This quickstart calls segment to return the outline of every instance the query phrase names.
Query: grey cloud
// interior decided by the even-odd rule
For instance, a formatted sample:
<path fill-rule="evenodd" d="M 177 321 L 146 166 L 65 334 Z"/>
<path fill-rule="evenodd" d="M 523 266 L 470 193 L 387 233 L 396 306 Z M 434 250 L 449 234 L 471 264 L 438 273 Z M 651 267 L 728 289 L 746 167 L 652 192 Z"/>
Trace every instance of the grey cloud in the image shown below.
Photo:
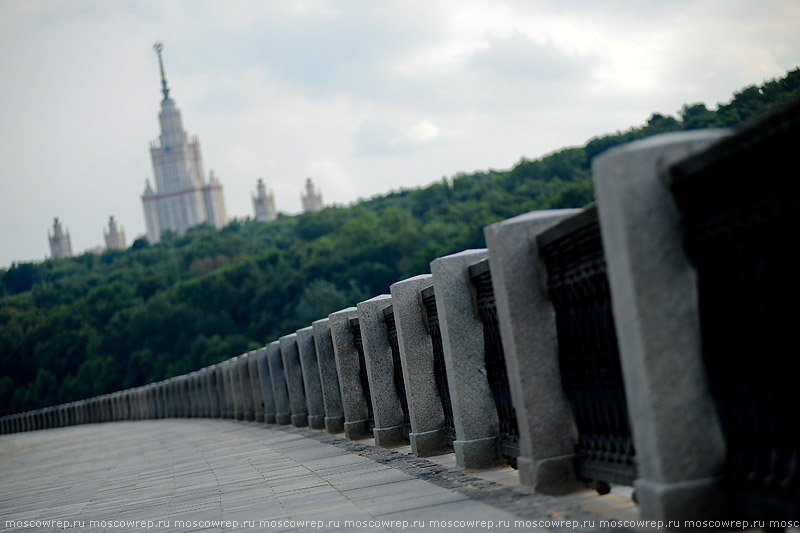
<path fill-rule="evenodd" d="M 471 59 L 470 64 L 473 68 L 489 71 L 502 77 L 528 80 L 543 83 L 559 83 L 585 79 L 587 72 L 598 59 L 593 57 L 568 55 L 551 44 L 542 45 L 524 35 L 517 33 L 510 37 L 491 40 L 489 49 L 475 53 Z"/>
<path fill-rule="evenodd" d="M 371 156 L 383 156 L 409 153 L 441 143 L 444 139 L 437 125 L 427 119 L 415 121 L 391 119 L 373 119 L 362 124 L 357 131 L 354 138 L 358 155 Z"/>

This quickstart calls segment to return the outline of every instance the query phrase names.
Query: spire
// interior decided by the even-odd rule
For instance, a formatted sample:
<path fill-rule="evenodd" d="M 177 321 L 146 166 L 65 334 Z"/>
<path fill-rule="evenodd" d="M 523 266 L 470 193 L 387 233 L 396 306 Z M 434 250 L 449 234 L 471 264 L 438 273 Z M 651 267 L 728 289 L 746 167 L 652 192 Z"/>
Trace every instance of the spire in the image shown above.
<path fill-rule="evenodd" d="M 167 87 L 167 83 L 161 53 L 164 47 L 163 42 L 158 41 L 152 45 L 158 56 L 160 69 L 162 89 L 164 96 L 164 100 L 168 99 L 169 88 Z"/>

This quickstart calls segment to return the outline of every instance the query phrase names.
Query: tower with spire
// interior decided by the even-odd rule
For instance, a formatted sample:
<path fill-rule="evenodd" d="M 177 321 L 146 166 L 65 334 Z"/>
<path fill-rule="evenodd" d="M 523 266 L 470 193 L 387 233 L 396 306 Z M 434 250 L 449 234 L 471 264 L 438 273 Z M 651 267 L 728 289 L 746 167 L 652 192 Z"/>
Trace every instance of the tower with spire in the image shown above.
<path fill-rule="evenodd" d="M 58 217 L 54 218 L 52 234 L 49 230 L 48 232 L 48 236 L 51 255 L 54 258 L 62 258 L 71 257 L 72 253 L 70 235 L 68 231 L 64 231 Z"/>
<path fill-rule="evenodd" d="M 305 194 L 301 194 L 301 198 L 304 212 L 314 212 L 319 211 L 323 208 L 321 191 L 315 190 L 311 178 L 307 178 L 305 185 Z"/>
<path fill-rule="evenodd" d="M 162 57 L 163 43 L 157 42 L 154 46 L 159 62 L 163 98 L 159 115 L 160 133 L 159 140 L 149 143 L 154 175 L 155 188 L 148 179 L 142 198 L 148 237 L 151 243 L 158 242 L 166 229 L 181 235 L 190 227 L 205 222 L 217 228 L 223 227 L 227 221 L 222 185 L 212 172 L 206 181 L 199 141 L 196 136 L 189 140 L 183 128 L 181 114 L 174 101 L 169 95 L 170 90 L 167 84 Z"/>
<path fill-rule="evenodd" d="M 104 237 L 106 244 L 106 248 L 109 250 L 124 250 L 126 246 L 125 241 L 124 229 L 117 225 L 117 223 L 113 216 L 110 216 L 108 224 L 108 230 L 104 229 Z"/>
<path fill-rule="evenodd" d="M 259 221 L 268 222 L 272 221 L 276 219 L 276 214 L 274 202 L 274 196 L 272 191 L 268 191 L 263 181 L 263 179 L 259 178 L 257 183 L 256 194 L 252 196 L 252 200 L 255 213 L 255 219 Z"/>

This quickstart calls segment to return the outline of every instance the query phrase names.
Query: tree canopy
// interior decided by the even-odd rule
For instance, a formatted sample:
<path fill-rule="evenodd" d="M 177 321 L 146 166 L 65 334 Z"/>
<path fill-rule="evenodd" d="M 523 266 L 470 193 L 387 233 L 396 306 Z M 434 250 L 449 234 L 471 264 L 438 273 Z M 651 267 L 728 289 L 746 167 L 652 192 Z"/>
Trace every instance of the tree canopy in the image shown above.
<path fill-rule="evenodd" d="M 483 247 L 483 226 L 535 209 L 579 207 L 593 201 L 590 165 L 592 157 L 613 146 L 661 132 L 712 127 L 733 127 L 800 93 L 800 70 L 795 69 L 783 78 L 743 89 L 728 102 L 711 111 L 703 103 L 686 104 L 675 117 L 654 113 L 644 125 L 593 139 L 583 146 L 566 148 L 535 160 L 521 159 L 511 170 L 463 173 L 414 189 L 402 189 L 348 206 L 330 206 L 316 213 L 280 217 L 270 224 L 238 219 L 219 231 L 204 224 L 151 245 L 145 238 L 137 239 L 129 249 L 35 263 L 20 263 L 0 272 L 0 414 L 23 411 L 111 392 L 185 373 L 253 349 L 339 309 L 384 292 L 395 281 L 426 272 L 432 259 L 468 248 Z"/>

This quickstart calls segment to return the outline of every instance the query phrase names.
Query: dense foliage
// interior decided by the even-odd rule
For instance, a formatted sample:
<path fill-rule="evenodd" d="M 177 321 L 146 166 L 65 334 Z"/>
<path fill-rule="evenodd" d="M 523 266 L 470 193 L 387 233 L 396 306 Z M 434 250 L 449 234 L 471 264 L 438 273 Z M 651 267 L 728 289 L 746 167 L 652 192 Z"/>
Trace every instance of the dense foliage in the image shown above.
<path fill-rule="evenodd" d="M 582 147 L 567 148 L 536 160 L 523 159 L 509 171 L 492 171 L 463 174 L 412 190 L 402 190 L 344 207 L 329 207 L 320 212 L 280 218 L 270 224 L 236 220 L 220 231 L 207 226 L 194 227 L 181 237 L 169 233 L 155 246 L 140 238 L 127 250 L 14 265 L 6 271 L 0 269 L 0 415 L 101 394 L 184 373 L 252 349 L 335 311 L 387 290 L 392 282 L 428 271 L 431 259 L 467 248 L 483 246 L 483 226 L 533 209 L 579 207 L 593 200 L 590 170 L 591 157 L 612 146 L 664 131 L 737 125 L 800 92 L 800 70 L 793 70 L 784 78 L 738 92 L 731 102 L 711 111 L 703 103 L 684 106 L 677 117 L 653 114 L 644 126 L 593 139 Z"/>

